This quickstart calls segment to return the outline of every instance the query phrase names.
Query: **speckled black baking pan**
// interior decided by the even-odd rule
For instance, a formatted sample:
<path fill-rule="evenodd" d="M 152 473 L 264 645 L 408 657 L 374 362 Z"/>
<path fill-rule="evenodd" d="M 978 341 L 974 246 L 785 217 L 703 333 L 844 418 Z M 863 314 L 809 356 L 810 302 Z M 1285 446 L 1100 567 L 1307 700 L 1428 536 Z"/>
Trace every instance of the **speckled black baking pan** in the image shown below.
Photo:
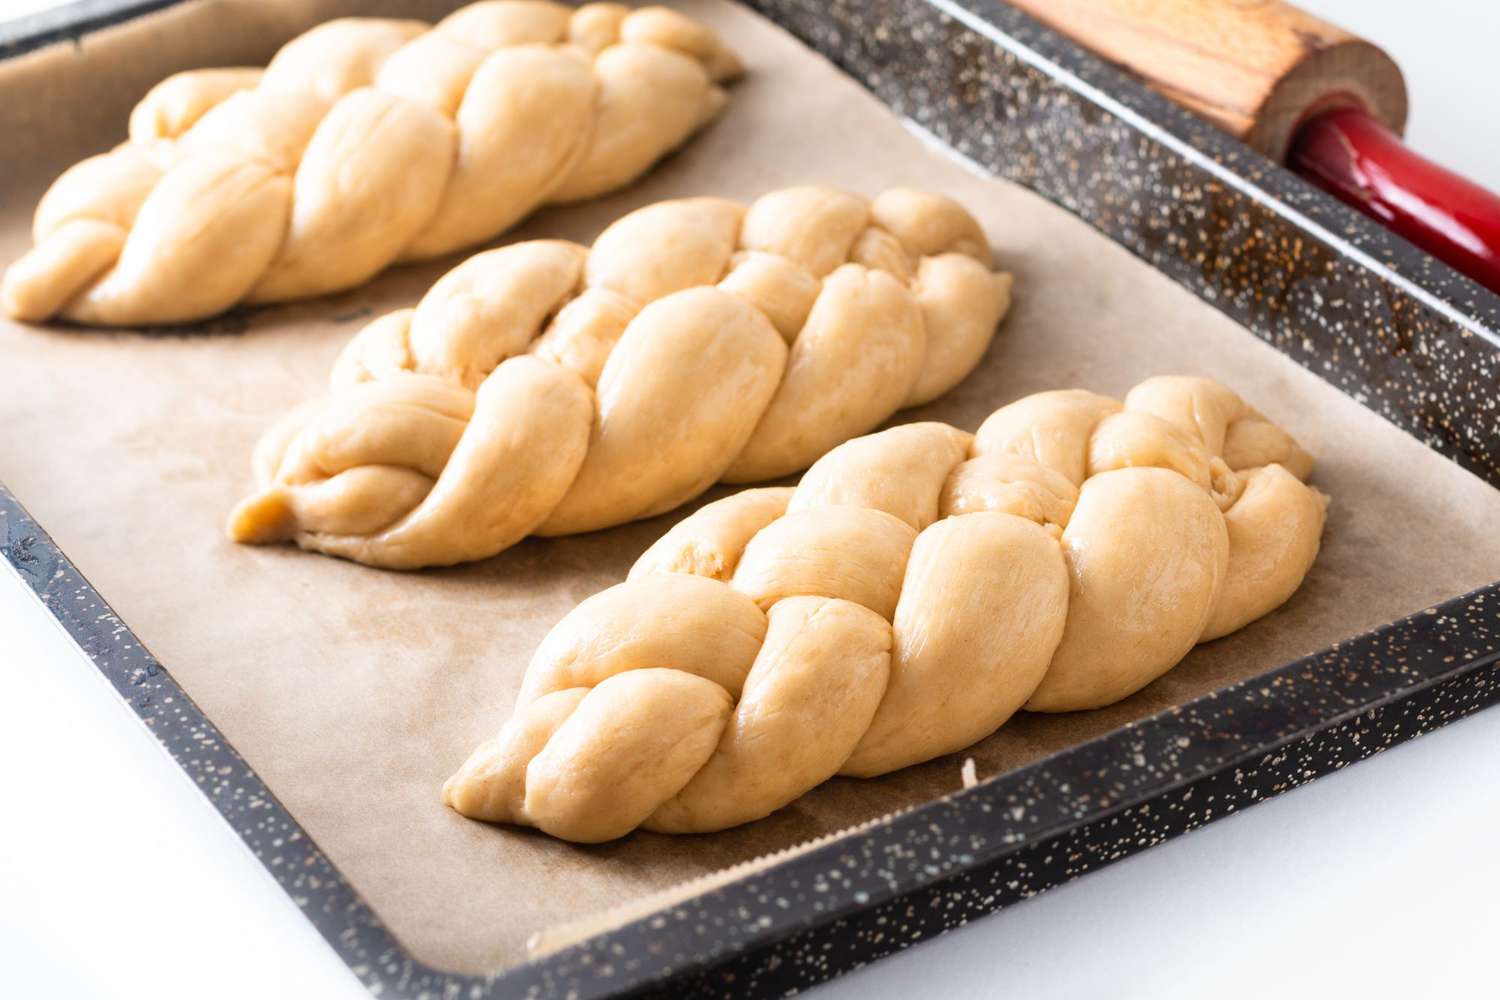
<path fill-rule="evenodd" d="M 9 493 L 0 488 L 0 547 L 45 603 L 358 976 L 382 997 L 596 996 L 658 993 L 710 997 L 783 995 L 868 962 L 1500 701 L 1500 582 L 953 796 L 927 805 L 534 963 L 489 978 L 453 976 L 412 959 L 259 779 Z M 995 0 L 753 0 L 752 6 L 834 61 L 899 113 L 969 159 L 1066 207 L 1280 350 L 1441 453 L 1500 487 L 1500 411 L 1497 407 L 1500 299 Z M 78 18 L 46 21 L 44 41 L 87 30 L 164 0 L 90 0 L 73 6 Z M 16 52 L 31 43 L 11 31 L 0 47 Z"/>

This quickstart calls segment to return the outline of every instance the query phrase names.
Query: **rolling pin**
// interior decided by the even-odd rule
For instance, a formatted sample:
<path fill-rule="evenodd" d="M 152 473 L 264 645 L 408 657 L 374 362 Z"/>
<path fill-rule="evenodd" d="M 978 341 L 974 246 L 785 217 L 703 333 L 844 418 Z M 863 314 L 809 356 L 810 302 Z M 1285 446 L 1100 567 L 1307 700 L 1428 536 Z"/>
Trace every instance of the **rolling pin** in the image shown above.
<path fill-rule="evenodd" d="M 1326 190 L 1492 290 L 1500 293 L 1500 197 L 1408 149 L 1401 140 L 1408 110 L 1406 89 L 1399 67 L 1381 48 L 1278 0 L 1008 0 L 1034 18 L 1142 78 L 1150 87 Z"/>

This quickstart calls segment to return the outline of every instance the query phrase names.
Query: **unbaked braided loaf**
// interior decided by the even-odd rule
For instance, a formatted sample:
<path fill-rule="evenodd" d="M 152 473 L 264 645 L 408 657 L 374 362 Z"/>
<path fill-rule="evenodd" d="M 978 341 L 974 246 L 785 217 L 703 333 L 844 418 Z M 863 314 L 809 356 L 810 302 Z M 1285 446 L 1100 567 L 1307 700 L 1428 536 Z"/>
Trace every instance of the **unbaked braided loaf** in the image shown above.
<path fill-rule="evenodd" d="M 513 716 L 495 739 L 482 745 L 444 787 L 445 802 L 472 818 L 534 826 L 563 839 L 596 843 L 641 827 L 664 832 L 709 832 L 764 817 L 835 774 L 872 777 L 962 749 L 990 735 L 1019 709 L 1052 712 L 1102 707 L 1134 693 L 1178 663 L 1195 644 L 1230 633 L 1282 604 L 1300 584 L 1317 554 L 1327 498 L 1302 483 L 1312 460 L 1290 437 L 1220 384 L 1201 378 L 1163 377 L 1143 382 L 1121 402 L 1084 391 L 1045 392 L 1001 408 L 973 435 L 941 423 L 910 424 L 848 442 L 817 461 L 795 489 L 753 489 L 705 507 L 665 534 L 634 566 L 627 581 L 584 601 L 548 634 L 527 670 Z"/>
<path fill-rule="evenodd" d="M 896 188 L 870 200 L 819 186 L 768 193 L 748 207 L 724 199 L 696 198 L 657 203 L 625 216 L 603 232 L 590 250 L 561 241 L 528 241 L 475 256 L 439 280 L 417 306 L 378 318 L 355 337 L 335 365 L 332 395 L 295 410 L 265 434 L 254 456 L 260 490 L 232 513 L 229 535 L 243 542 L 282 541 L 377 566 L 411 568 L 487 558 L 532 533 L 556 535 L 590 531 L 665 512 L 697 496 L 714 483 L 763 481 L 804 469 L 832 446 L 874 428 L 898 410 L 946 393 L 978 363 L 1009 303 L 1010 275 L 991 272 L 989 247 L 975 219 L 946 197 Z"/>
<path fill-rule="evenodd" d="M 153 89 L 131 114 L 129 141 L 108 153 L 82 161 L 59 177 L 37 207 L 33 249 L 6 272 L 0 302 L 12 317 L 39 322 L 57 314 L 80 323 L 116 325 L 186 322 L 220 312 L 239 302 L 272 302 L 324 294 L 361 284 L 393 262 L 437 257 L 494 237 L 543 204 L 586 199 L 629 184 L 719 113 L 726 97 L 716 84 L 739 74 L 739 61 L 705 27 L 671 10 L 595 3 L 576 8 L 540 0 L 486 0 L 462 8 L 434 26 L 411 20 L 348 18 L 324 23 L 286 44 L 266 68 L 199 69 L 172 76 Z"/>

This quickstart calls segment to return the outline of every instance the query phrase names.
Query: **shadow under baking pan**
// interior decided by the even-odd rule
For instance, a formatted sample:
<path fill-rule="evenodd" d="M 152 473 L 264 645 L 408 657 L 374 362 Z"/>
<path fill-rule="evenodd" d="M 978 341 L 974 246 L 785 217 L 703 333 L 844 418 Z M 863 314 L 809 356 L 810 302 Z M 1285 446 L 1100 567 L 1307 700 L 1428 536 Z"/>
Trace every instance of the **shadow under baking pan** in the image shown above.
<path fill-rule="evenodd" d="M 1496 700 L 1497 623 L 1500 517 L 1493 400 L 1497 300 L 1010 11 L 989 2 L 841 2 L 681 3 L 730 38 L 750 67 L 723 119 L 633 189 L 586 205 L 547 210 L 505 240 L 561 235 L 586 241 L 625 210 L 662 198 L 709 193 L 748 199 L 777 186 L 816 180 L 866 192 L 911 183 L 952 193 L 979 216 L 1016 284 L 1016 306 L 978 370 L 948 397 L 897 419 L 943 419 L 971 429 L 996 406 L 1035 390 L 1075 385 L 1117 394 L 1152 373 L 1183 372 L 1217 376 L 1292 431 L 1320 460 L 1312 481 L 1334 498 L 1321 556 L 1300 592 L 1274 615 L 1196 651 L 1136 698 L 1097 713 L 1019 717 L 971 751 L 872 781 L 833 780 L 769 819 L 720 834 L 678 838 L 646 834 L 589 849 L 462 819 L 438 803 L 441 780 L 504 719 L 534 645 L 575 602 L 620 579 L 636 556 L 684 512 L 582 537 L 530 540 L 483 564 L 415 574 L 381 572 L 284 548 L 240 548 L 223 540 L 222 518 L 250 484 L 248 457 L 258 432 L 295 402 L 321 390 L 332 356 L 367 318 L 413 301 L 450 262 L 388 272 L 367 287 L 327 300 L 248 311 L 235 338 L 0 326 L 0 537 L 7 555 L 356 972 L 385 996 L 608 993 L 652 986 L 705 995 L 778 994 L 861 963 Z M 173 68 L 257 60 L 308 23 L 368 5 L 322 0 L 275 6 L 224 0 L 177 6 L 0 64 L 0 122 L 19 143 L 0 203 L 0 259 L 25 246 L 26 212 L 51 173 L 118 137 L 131 99 Z M 982 786 L 958 795 L 963 757 L 974 756 Z M 528 962 L 533 935 L 552 953 Z M 401 5 L 431 15 L 452 4 Z"/>

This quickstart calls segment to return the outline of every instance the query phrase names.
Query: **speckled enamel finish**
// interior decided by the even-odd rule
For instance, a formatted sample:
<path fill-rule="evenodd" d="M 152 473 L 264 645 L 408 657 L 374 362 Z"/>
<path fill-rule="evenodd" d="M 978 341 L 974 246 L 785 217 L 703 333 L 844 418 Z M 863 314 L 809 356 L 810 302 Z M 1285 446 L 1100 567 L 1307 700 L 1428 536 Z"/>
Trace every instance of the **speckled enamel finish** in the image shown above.
<path fill-rule="evenodd" d="M 177 3 L 182 0 L 71 0 L 63 6 L 38 11 L 0 24 L 0 58 L 11 57 L 58 41 L 76 39 L 83 35 Z"/>
<path fill-rule="evenodd" d="M 413 961 L 263 784 L 7 491 L 0 486 L 0 549 L 372 992 L 387 997 L 607 996 L 623 993 L 710 997 L 783 995 L 886 955 L 1500 701 L 1500 584 L 1485 588 L 952 797 L 916 809 L 579 946 L 492 978 L 456 977 Z M 976 162 L 1063 205 L 1333 384 L 1492 483 L 1500 486 L 1500 424 L 1495 401 L 1500 300 L 1011 10 L 989 0 L 754 0 L 751 4 L 843 67 L 903 115 Z"/>

